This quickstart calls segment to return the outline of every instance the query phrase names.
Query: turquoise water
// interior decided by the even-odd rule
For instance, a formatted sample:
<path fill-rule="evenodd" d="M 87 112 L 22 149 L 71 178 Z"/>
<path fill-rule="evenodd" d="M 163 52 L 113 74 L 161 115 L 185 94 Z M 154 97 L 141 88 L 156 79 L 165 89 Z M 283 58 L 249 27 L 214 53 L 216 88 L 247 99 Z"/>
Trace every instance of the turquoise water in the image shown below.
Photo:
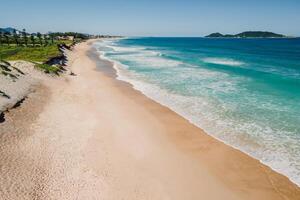
<path fill-rule="evenodd" d="M 276 170 L 284 174 L 296 183 L 300 185 L 300 39 L 216 39 L 194 38 L 128 38 L 120 40 L 109 40 L 95 43 L 95 47 L 101 52 L 102 56 L 115 62 L 115 67 L 118 72 L 118 78 L 132 83 L 134 87 L 158 102 L 169 107 L 216 138 L 255 157 Z"/>

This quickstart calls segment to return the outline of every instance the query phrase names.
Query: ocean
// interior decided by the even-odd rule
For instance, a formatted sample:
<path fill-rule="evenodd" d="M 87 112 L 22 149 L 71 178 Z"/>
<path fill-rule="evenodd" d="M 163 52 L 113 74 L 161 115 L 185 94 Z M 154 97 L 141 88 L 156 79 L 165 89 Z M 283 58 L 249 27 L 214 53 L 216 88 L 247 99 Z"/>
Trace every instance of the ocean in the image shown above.
<path fill-rule="evenodd" d="M 223 39 L 201 38 L 152 38 L 130 38 L 106 40 L 97 42 L 93 45 L 99 52 L 103 58 L 113 61 L 119 79 L 129 82 L 138 90 L 159 103 L 168 107 L 187 119 L 192 123 L 200 127 L 212 136 L 256 158 L 273 169 L 287 176 L 296 184 L 300 185 L 300 39 Z"/>

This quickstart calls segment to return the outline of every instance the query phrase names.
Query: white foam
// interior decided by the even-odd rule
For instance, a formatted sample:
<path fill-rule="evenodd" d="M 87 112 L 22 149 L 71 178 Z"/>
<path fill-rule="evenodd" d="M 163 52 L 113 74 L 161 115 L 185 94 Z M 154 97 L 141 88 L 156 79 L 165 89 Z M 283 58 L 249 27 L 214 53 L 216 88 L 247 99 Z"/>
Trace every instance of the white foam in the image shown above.
<path fill-rule="evenodd" d="M 181 62 L 169 59 L 162 57 L 162 53 L 160 52 L 155 51 L 151 50 L 146 50 L 145 48 L 132 46 L 133 47 L 122 47 L 114 45 L 112 41 L 108 41 L 101 43 L 97 43 L 99 48 L 99 46 L 112 49 L 113 50 L 105 53 L 119 53 L 114 55 L 114 58 L 118 60 L 124 60 L 132 62 L 141 65 L 139 66 L 158 68 L 170 67 L 174 67 L 178 66 L 183 63 Z"/>
<path fill-rule="evenodd" d="M 239 61 L 227 58 L 205 58 L 204 57 L 203 62 L 214 64 L 223 65 L 235 66 L 239 66 L 244 65 L 244 63 Z"/>
<path fill-rule="evenodd" d="M 183 63 L 181 62 L 172 60 L 161 57 L 155 56 L 158 54 L 153 55 L 152 53 L 144 52 L 141 53 L 136 55 L 119 55 L 115 58 L 120 59 L 125 59 L 128 61 L 138 64 L 139 66 L 156 68 L 175 67 L 176 67 Z"/>
<path fill-rule="evenodd" d="M 112 48 L 115 52 L 120 52 L 124 53 L 129 52 L 138 52 L 144 50 L 144 48 L 136 47 L 129 47 L 131 48 L 117 46 L 111 45 L 107 45 L 108 48 Z"/>
<path fill-rule="evenodd" d="M 135 72 L 127 70 L 128 66 L 109 58 L 102 54 L 102 58 L 107 59 L 113 62 L 113 66 L 117 72 L 117 79 L 131 83 L 135 89 L 140 91 L 150 98 L 163 105 L 168 107 L 188 120 L 197 126 L 202 128 L 208 133 L 219 140 L 252 156 L 271 167 L 275 170 L 289 177 L 294 182 L 300 185 L 300 179 L 299 158 L 295 158 L 295 160 L 290 160 L 291 158 L 287 156 L 290 152 L 286 152 L 287 150 L 279 144 L 272 144 L 282 135 L 287 135 L 285 134 L 272 134 L 276 131 L 268 127 L 264 127 L 248 120 L 237 122 L 222 118 L 227 109 L 221 105 L 216 99 L 208 99 L 204 97 L 184 96 L 170 92 L 156 85 L 148 83 L 138 78 L 138 76 Z M 131 59 L 135 59 L 138 63 L 158 62 L 153 65 L 164 65 L 165 60 L 161 60 L 159 59 L 155 61 L 156 57 L 154 58 L 142 52 L 137 58 L 135 57 Z M 222 76 L 219 73 L 203 71 L 200 77 L 213 78 L 216 76 Z M 214 81 L 210 86 L 215 90 L 223 90 L 222 85 Z M 290 146 L 297 145 L 294 139 L 289 142 Z M 272 146 L 268 149 L 264 148 L 265 145 Z M 126 55 L 127 61 L 129 56 L 134 56 L 132 55 Z M 233 84 L 230 82 L 228 83 L 224 82 L 224 84 Z M 237 65 L 238 60 L 233 63 Z M 179 64 L 177 62 L 176 64 L 170 66 L 175 66 Z M 232 64 L 232 60 L 228 62 Z M 251 134 L 247 134 L 250 130 Z M 283 140 L 287 138 L 279 138 Z M 219 107 L 214 107 L 219 105 Z"/>
<path fill-rule="evenodd" d="M 218 113 L 214 113 L 210 112 L 215 108 L 212 108 L 213 104 L 208 99 L 196 97 L 188 97 L 172 93 L 169 92 L 155 85 L 138 80 L 129 72 L 119 64 L 113 65 L 118 72 L 118 79 L 132 84 L 134 89 L 140 91 L 148 97 L 161 104 L 168 107 L 186 119 L 193 124 L 205 130 L 208 134 L 230 146 L 256 158 L 261 162 L 269 166 L 274 170 L 285 175 L 290 178 L 290 180 L 299 185 L 300 185 L 300 173 L 296 166 L 292 166 L 290 164 L 298 161 L 292 161 L 286 156 L 285 147 L 280 148 L 280 147 L 276 145 L 275 149 L 271 149 L 265 150 L 264 145 L 274 145 L 273 142 L 277 140 L 276 135 L 273 135 L 274 130 L 268 127 L 261 127 L 253 122 L 242 123 L 238 126 L 236 122 L 232 121 L 225 121 L 218 116 Z M 269 132 L 271 134 L 259 135 L 259 140 L 246 133 L 254 130 L 263 133 Z M 244 134 L 236 135 L 236 133 L 240 132 L 244 130 Z M 258 140 L 265 141 L 261 143 L 256 143 L 260 141 Z"/>

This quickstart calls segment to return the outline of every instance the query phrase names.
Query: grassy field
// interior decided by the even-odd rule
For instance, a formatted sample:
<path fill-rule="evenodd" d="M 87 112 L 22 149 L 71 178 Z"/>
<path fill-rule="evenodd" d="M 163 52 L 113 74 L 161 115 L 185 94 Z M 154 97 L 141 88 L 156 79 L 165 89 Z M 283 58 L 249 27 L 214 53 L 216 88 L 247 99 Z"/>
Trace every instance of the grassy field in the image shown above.
<path fill-rule="evenodd" d="M 23 46 L 9 45 L 11 46 L 4 45 L 0 46 L 0 59 L 5 60 L 24 60 L 34 62 L 44 62 L 53 57 L 58 56 L 61 54 L 57 46 L 59 44 L 64 43 L 68 45 L 72 44 L 72 41 L 65 40 L 61 40 L 63 41 L 56 42 L 53 44 L 45 46 L 34 46 L 36 47 L 28 46 L 30 47 Z"/>
<path fill-rule="evenodd" d="M 10 46 L 0 46 L 0 59 L 7 60 L 24 60 L 34 62 L 44 62 L 48 60 L 49 58 L 54 57 L 60 55 L 60 53 L 57 47 L 57 45 L 49 45 L 51 46 L 41 47 L 30 47 Z"/>
<path fill-rule="evenodd" d="M 4 45 L 0 46 L 0 60 L 12 61 L 19 60 L 23 60 L 33 62 L 37 68 L 47 73 L 51 73 L 58 74 L 61 70 L 62 69 L 58 66 L 53 66 L 45 64 L 43 63 L 45 62 L 51 58 L 62 55 L 61 54 L 59 50 L 57 45 L 63 43 L 67 45 L 71 45 L 73 41 L 67 40 L 59 40 L 61 41 L 57 41 L 53 44 L 50 44 L 46 46 L 34 46 L 36 47 L 31 46 L 25 47 L 27 46 L 19 46 L 13 45 L 7 46 L 9 45 Z"/>

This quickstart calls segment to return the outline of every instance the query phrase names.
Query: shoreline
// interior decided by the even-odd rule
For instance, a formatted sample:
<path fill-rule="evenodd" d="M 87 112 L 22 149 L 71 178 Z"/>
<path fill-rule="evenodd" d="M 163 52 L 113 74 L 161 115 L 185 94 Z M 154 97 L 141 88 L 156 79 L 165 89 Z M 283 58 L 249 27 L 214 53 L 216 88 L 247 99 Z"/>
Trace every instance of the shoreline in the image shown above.
<path fill-rule="evenodd" d="M 107 74 L 107 67 L 110 67 L 106 66 L 104 70 L 104 73 L 113 78 L 122 83 L 119 84 L 123 84 L 127 85 L 124 87 L 129 87 L 147 98 L 148 98 L 155 103 L 161 105 L 159 106 L 165 107 L 175 114 L 180 116 L 184 120 L 191 124 L 197 128 L 200 129 L 201 132 L 214 140 L 216 140 L 226 146 L 233 149 L 234 151 L 238 151 L 239 153 L 243 154 L 251 159 L 255 160 L 257 162 L 263 166 L 261 167 L 267 168 L 267 170 L 272 171 L 270 172 L 284 177 L 284 179 L 288 179 L 288 183 L 289 182 L 297 188 L 299 193 L 299 186 L 295 183 L 288 177 L 283 174 L 280 173 L 282 172 L 277 171 L 260 160 L 256 158 L 253 157 L 246 152 L 245 152 L 238 148 L 231 145 L 220 139 L 215 137 L 212 135 L 207 133 L 200 127 L 199 126 L 178 113 L 171 108 L 170 108 L 166 105 L 162 104 L 144 93 L 140 90 L 136 88 L 133 84 L 119 77 L 118 72 L 118 71 L 114 66 L 114 61 L 104 57 L 100 54 L 96 52 L 93 53 L 98 55 L 89 56 L 97 63 L 98 62 L 106 62 L 110 63 L 111 66 L 110 66 L 113 70 L 113 72 L 111 71 Z M 101 66 L 101 63 L 97 65 L 97 70 L 98 68 L 103 70 L 103 66 Z M 92 51 L 91 49 L 88 51 Z M 96 50 L 95 48 L 94 51 Z"/>
<path fill-rule="evenodd" d="M 298 187 L 300 187 L 300 185 L 295 182 L 288 176 L 279 170 L 276 169 L 271 166 L 258 158 L 257 158 L 246 151 L 245 152 L 242 148 L 229 143 L 222 139 L 210 133 L 188 117 L 170 105 L 167 104 L 169 103 L 162 102 L 157 98 L 153 97 L 149 94 L 138 87 L 133 83 L 132 84 L 128 78 L 121 74 L 120 69 L 115 65 L 121 64 L 117 61 L 111 60 L 111 59 L 104 56 L 99 52 L 91 52 L 95 55 L 89 56 L 96 62 L 98 62 L 98 66 L 99 70 L 101 68 L 104 72 L 104 73 L 118 81 L 128 84 L 128 86 L 155 102 L 164 107 L 166 107 L 176 114 L 182 117 L 182 118 L 203 131 L 206 134 L 224 144 L 236 150 L 241 152 L 254 159 L 261 163 L 263 165 L 268 167 L 272 170 L 281 175 L 287 178 L 287 179 Z M 97 49 L 93 47 L 88 51 L 97 51 Z M 107 64 L 106 65 L 103 70 L 103 62 Z"/>
<path fill-rule="evenodd" d="M 3 156 L 2 161 L 7 166 L 1 166 L 0 175 L 0 196 L 9 199 L 140 199 L 211 199 L 262 200 L 299 199 L 300 189 L 286 177 L 274 171 L 250 156 L 215 139 L 170 109 L 154 101 L 135 89 L 128 83 L 116 79 L 108 63 L 91 57 L 92 53 L 91 44 L 94 39 L 74 46 L 73 51 L 67 52 L 68 66 L 77 76 L 66 76 L 56 79 L 44 81 L 45 90 L 40 110 L 31 110 L 35 105 L 28 106 L 27 102 L 41 100 L 29 97 L 20 108 L 13 110 L 11 114 L 21 109 L 25 109 L 36 116 L 32 121 L 19 126 L 18 130 L 12 129 L 15 134 L 5 134 L 14 142 L 1 141 L 5 144 L 1 150 Z M 10 126 L 14 118 L 3 125 Z M 13 137 L 17 134 L 25 137 Z M 25 129 L 30 131 L 26 134 Z"/>

